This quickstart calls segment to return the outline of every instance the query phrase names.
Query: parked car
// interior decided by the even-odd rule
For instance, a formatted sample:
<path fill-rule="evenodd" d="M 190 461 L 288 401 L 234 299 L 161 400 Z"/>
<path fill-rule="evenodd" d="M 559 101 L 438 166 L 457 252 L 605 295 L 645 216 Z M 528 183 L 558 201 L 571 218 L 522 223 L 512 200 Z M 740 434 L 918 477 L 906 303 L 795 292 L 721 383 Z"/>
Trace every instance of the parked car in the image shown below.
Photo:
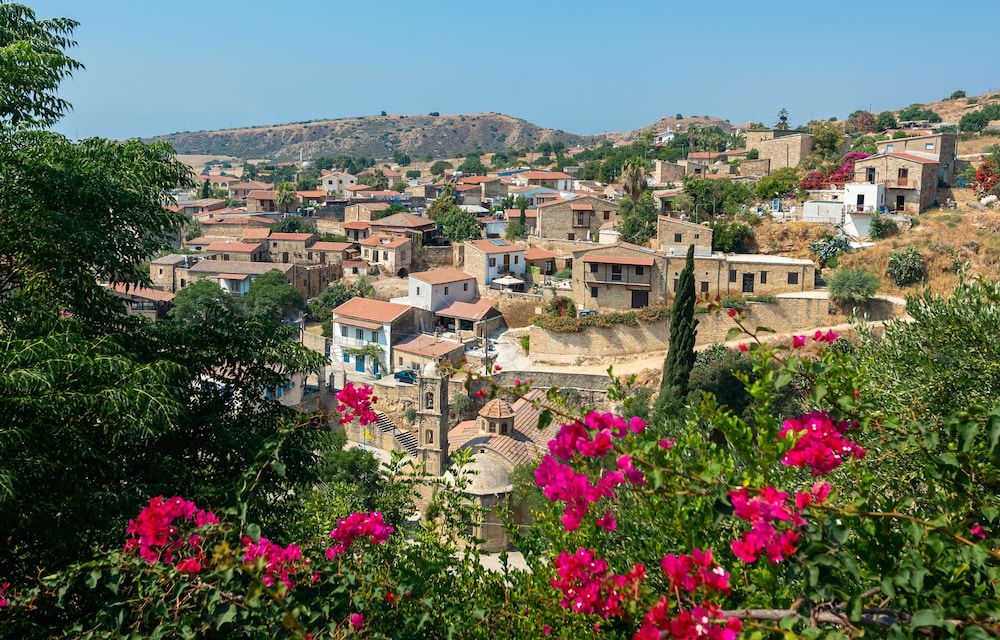
<path fill-rule="evenodd" d="M 417 372 L 409 369 L 405 369 L 394 372 L 394 377 L 397 381 L 409 384 L 415 384 L 417 381 Z"/>
<path fill-rule="evenodd" d="M 593 315 L 597 315 L 599 313 L 595 310 L 583 310 L 578 313 L 578 317 L 581 317 Z"/>

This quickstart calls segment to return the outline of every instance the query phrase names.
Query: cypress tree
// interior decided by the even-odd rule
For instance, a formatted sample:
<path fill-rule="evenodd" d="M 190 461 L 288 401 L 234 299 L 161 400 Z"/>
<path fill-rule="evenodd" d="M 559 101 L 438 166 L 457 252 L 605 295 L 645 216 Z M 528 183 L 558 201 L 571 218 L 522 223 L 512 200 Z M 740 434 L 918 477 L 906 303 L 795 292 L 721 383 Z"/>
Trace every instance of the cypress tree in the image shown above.
<path fill-rule="evenodd" d="M 206 178 L 203 183 L 201 187 L 200 196 L 202 198 L 207 198 L 211 197 L 212 192 L 209 180 Z"/>
<path fill-rule="evenodd" d="M 697 322 L 694 317 L 694 310 L 696 298 L 694 278 L 694 246 L 690 245 L 688 250 L 685 265 L 679 276 L 672 309 L 668 352 L 664 360 L 663 373 L 659 394 L 654 409 L 653 416 L 655 424 L 663 424 L 674 413 L 680 410 L 687 394 L 690 375 L 695 361 L 695 354 L 694 350 Z"/>

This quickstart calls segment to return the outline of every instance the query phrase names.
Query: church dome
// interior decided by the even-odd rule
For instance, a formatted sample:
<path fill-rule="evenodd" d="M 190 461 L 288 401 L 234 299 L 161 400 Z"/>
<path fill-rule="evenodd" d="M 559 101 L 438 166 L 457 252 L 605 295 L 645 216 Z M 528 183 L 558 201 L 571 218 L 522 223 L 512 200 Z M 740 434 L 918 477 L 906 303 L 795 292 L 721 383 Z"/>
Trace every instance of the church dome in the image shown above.
<path fill-rule="evenodd" d="M 495 398 L 487 403 L 477 414 L 481 417 L 493 420 L 500 419 L 506 419 L 513 418 L 514 412 L 510 404 L 501 398 Z"/>
<path fill-rule="evenodd" d="M 438 366 L 436 361 L 432 359 L 423 367 L 421 375 L 426 378 L 439 378 L 440 376 Z"/>
<path fill-rule="evenodd" d="M 477 495 L 490 495 L 510 493 L 512 488 L 508 470 L 499 462 L 486 455 L 477 455 L 470 464 L 463 469 L 463 473 L 469 480 L 470 484 L 465 490 L 468 494 Z"/>

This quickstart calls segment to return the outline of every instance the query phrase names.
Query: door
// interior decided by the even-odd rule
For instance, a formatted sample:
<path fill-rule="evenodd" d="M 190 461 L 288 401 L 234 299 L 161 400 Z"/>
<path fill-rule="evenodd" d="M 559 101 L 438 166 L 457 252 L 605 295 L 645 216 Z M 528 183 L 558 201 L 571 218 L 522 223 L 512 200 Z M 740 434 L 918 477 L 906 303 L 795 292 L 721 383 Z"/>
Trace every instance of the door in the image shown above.
<path fill-rule="evenodd" d="M 874 167 L 867 167 L 866 170 L 866 181 L 872 185 L 875 181 L 876 175 L 876 171 Z"/>
<path fill-rule="evenodd" d="M 896 211 L 900 211 L 904 210 L 905 206 L 905 196 L 901 195 L 896 195 Z"/>
<path fill-rule="evenodd" d="M 284 263 L 288 263 L 288 252 L 283 252 L 282 255 L 282 262 Z"/>
<path fill-rule="evenodd" d="M 504 254 L 503 257 L 503 266 L 505 271 L 509 271 L 510 261 L 510 254 Z"/>
<path fill-rule="evenodd" d="M 858 213 L 864 211 L 864 194 L 858 194 L 856 204 Z"/>
<path fill-rule="evenodd" d="M 649 303 L 648 298 L 648 291 L 642 290 L 633 290 L 631 293 L 631 308 L 642 308 L 648 306 Z"/>
<path fill-rule="evenodd" d="M 753 293 L 754 289 L 754 282 L 755 278 L 753 273 L 743 273 L 742 290 L 743 293 Z"/>
<path fill-rule="evenodd" d="M 361 372 L 362 374 L 365 370 L 365 356 L 361 355 L 355 355 L 355 368 L 356 372 Z"/>

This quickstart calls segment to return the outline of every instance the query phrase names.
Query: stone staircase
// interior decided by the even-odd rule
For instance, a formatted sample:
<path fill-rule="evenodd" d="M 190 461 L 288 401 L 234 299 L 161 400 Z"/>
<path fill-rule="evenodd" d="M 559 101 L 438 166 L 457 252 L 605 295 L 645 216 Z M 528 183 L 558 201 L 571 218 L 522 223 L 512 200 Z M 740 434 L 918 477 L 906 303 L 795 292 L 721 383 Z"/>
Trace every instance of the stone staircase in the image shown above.
<path fill-rule="evenodd" d="M 391 435 L 402 448 L 411 456 L 415 458 L 418 452 L 418 443 L 417 439 L 412 433 L 398 429 L 384 414 L 376 412 L 377 420 L 376 424 L 383 433 Z"/>

